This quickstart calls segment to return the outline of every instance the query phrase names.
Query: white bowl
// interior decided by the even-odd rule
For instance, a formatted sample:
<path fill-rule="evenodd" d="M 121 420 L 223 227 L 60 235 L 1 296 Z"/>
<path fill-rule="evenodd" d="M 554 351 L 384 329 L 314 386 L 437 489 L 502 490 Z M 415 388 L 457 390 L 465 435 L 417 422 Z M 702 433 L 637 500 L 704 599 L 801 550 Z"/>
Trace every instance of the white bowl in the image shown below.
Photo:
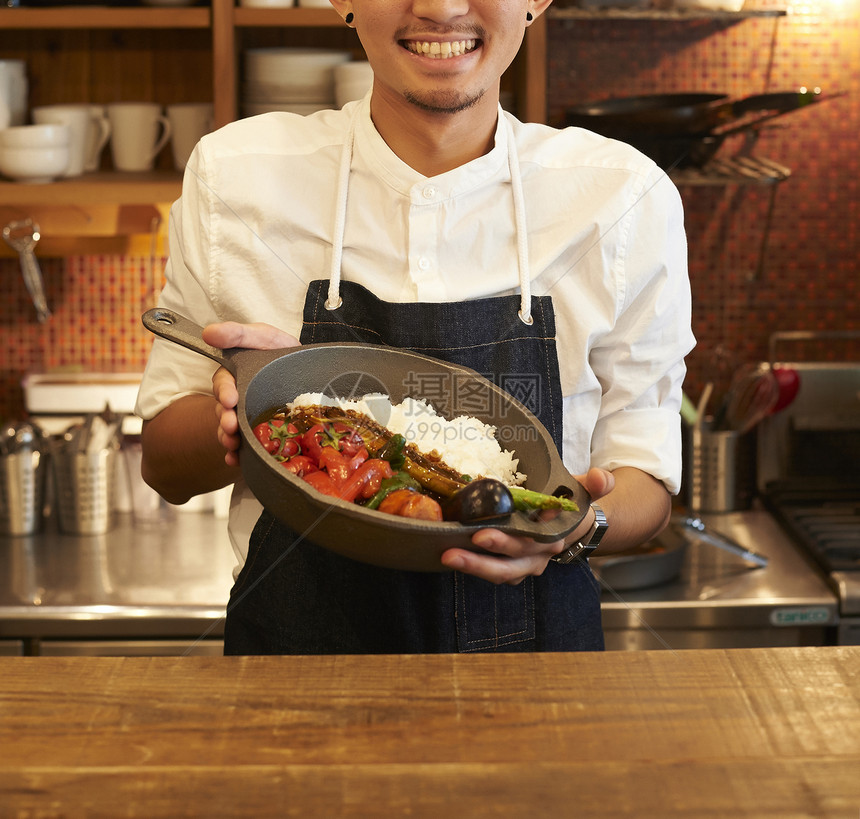
<path fill-rule="evenodd" d="M 0 173 L 14 181 L 33 184 L 49 183 L 64 173 L 70 161 L 70 147 L 66 145 L 54 147 L 0 147 Z"/>
<path fill-rule="evenodd" d="M 70 141 L 70 129 L 68 125 L 56 123 L 14 126 L 0 130 L 0 146 L 7 147 L 33 148 L 42 147 L 57 147 L 68 146 Z"/>

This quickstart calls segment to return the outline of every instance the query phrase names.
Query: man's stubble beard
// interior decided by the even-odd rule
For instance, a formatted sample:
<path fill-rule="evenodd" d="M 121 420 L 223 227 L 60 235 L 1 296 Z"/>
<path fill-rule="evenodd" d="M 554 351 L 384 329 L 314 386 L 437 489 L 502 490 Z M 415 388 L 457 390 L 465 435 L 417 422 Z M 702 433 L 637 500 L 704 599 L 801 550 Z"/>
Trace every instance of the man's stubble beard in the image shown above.
<path fill-rule="evenodd" d="M 422 94 L 409 91 L 404 92 L 404 98 L 411 104 L 424 111 L 443 114 L 455 114 L 471 108 L 481 100 L 486 92 L 483 90 L 470 96 L 457 91 L 438 91 Z"/>

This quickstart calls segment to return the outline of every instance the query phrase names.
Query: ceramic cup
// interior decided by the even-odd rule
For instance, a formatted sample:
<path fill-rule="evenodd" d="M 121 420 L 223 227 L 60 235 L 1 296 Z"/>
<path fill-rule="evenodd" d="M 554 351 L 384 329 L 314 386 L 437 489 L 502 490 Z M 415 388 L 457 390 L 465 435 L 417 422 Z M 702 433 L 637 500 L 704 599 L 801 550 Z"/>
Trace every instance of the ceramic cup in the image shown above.
<path fill-rule="evenodd" d="M 171 125 L 159 104 L 146 102 L 120 102 L 107 105 L 106 109 L 111 128 L 111 149 L 114 167 L 119 171 L 147 171 L 153 168 L 155 158 L 171 137 Z"/>
<path fill-rule="evenodd" d="M 89 105 L 84 104 L 38 106 L 32 110 L 32 117 L 35 124 L 60 124 L 68 126 L 70 134 L 69 149 L 69 163 L 63 176 L 68 177 L 81 175 L 84 171 L 87 158 L 89 132 L 92 119 Z"/>
<path fill-rule="evenodd" d="M 23 125 L 26 121 L 28 86 L 26 71 L 26 63 L 22 60 L 0 60 L 0 128 Z"/>
<path fill-rule="evenodd" d="M 193 149 L 202 136 L 208 133 L 212 130 L 214 119 L 214 106 L 210 103 L 181 103 L 167 106 L 167 115 L 171 125 L 172 133 L 172 151 L 174 163 L 177 170 L 184 170 Z"/>
<path fill-rule="evenodd" d="M 111 134 L 111 126 L 106 113 L 105 107 L 102 105 L 88 104 L 90 119 L 87 134 L 84 167 L 84 171 L 95 171 L 99 169 L 103 150 L 107 144 Z"/>

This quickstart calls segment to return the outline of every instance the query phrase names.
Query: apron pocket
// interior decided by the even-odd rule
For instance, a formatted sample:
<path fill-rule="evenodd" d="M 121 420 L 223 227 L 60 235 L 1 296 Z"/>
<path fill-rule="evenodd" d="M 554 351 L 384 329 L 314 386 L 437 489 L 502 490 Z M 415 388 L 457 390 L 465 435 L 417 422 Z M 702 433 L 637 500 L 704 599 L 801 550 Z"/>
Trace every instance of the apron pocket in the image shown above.
<path fill-rule="evenodd" d="M 464 652 L 497 650 L 506 646 L 535 641 L 534 579 L 530 576 L 517 586 L 496 585 L 470 575 L 455 573 L 456 623 L 458 650 Z"/>

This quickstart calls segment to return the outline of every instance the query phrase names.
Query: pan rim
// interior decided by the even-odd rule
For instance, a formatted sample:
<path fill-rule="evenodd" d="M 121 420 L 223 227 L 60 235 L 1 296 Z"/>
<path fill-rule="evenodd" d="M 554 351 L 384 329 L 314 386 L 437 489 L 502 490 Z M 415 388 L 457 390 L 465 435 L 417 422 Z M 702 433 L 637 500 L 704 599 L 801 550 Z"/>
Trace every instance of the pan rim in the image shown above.
<path fill-rule="evenodd" d="M 249 444 L 268 471 L 304 493 L 328 514 L 334 509 L 353 517 L 374 522 L 384 522 L 387 527 L 406 534 L 422 533 L 441 537 L 459 534 L 471 534 L 485 528 L 494 528 L 504 531 L 518 528 L 507 522 L 495 523 L 490 527 L 485 523 L 463 523 L 455 521 L 422 521 L 400 517 L 364 507 L 358 504 L 323 494 L 305 481 L 279 466 L 254 435 L 246 404 L 248 388 L 261 373 L 260 369 L 243 380 L 237 412 L 244 446 Z M 266 351 L 272 354 L 283 353 L 269 360 L 271 365 L 285 356 L 309 355 L 324 349 L 334 351 L 347 348 L 353 351 L 381 352 L 395 357 L 427 362 L 450 371 L 461 373 L 484 384 L 505 404 L 515 407 L 533 426 L 549 452 L 563 465 L 551 436 L 539 419 L 519 400 L 473 369 L 419 353 L 390 346 L 357 342 L 326 342 L 299 346 L 279 351 Z M 580 515 L 579 519 L 567 528 L 569 533 L 582 520 L 588 509 L 580 509 L 579 513 L 565 513 L 569 515 Z M 432 401 L 412 393 L 415 398 L 427 401 L 439 415 L 451 421 Z M 511 520 L 532 520 L 525 512 L 516 511 L 511 514 Z M 550 453 L 549 484 L 557 483 L 552 477 L 556 470 Z M 536 490 L 550 494 L 560 487 L 546 486 Z M 584 488 L 565 470 L 570 484 L 579 486 L 586 495 Z M 492 423 L 476 413 L 473 417 L 486 424 Z M 281 405 L 293 400 L 297 396 L 293 395 L 284 400 Z M 240 449 L 240 466 L 243 457 Z M 517 450 L 513 449 L 514 456 L 518 456 Z"/>

